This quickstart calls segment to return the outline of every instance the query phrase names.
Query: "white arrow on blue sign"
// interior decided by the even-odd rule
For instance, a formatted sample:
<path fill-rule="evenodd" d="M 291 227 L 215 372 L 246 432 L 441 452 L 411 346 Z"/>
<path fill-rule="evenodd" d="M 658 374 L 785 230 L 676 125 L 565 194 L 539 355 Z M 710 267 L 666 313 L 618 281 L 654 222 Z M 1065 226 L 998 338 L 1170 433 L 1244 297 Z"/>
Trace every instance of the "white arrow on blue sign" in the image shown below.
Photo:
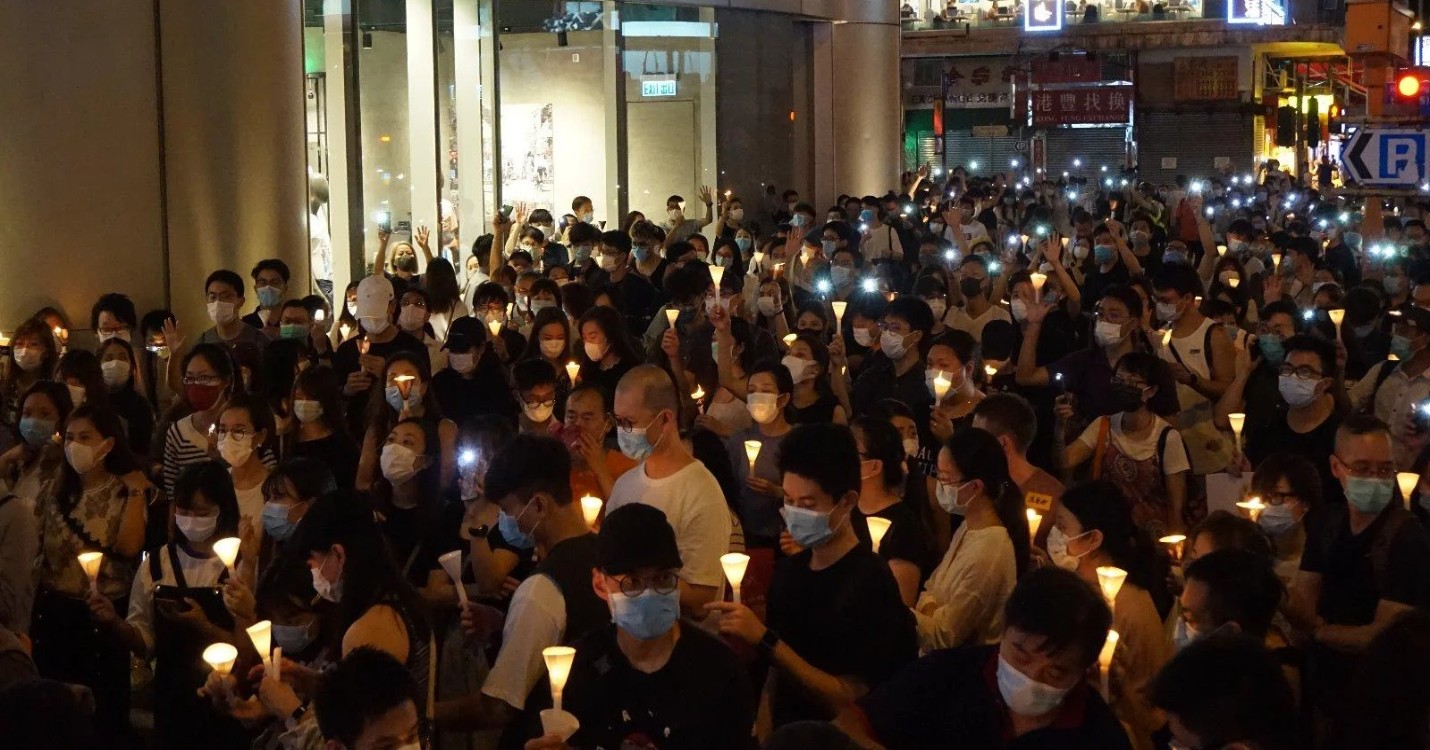
<path fill-rule="evenodd" d="M 1361 128 L 1351 135 L 1342 152 L 1342 165 L 1345 174 L 1360 184 L 1377 185 L 1414 186 L 1430 178 L 1430 148 L 1426 148 L 1430 137 L 1425 130 L 1414 129 L 1387 129 Z"/>

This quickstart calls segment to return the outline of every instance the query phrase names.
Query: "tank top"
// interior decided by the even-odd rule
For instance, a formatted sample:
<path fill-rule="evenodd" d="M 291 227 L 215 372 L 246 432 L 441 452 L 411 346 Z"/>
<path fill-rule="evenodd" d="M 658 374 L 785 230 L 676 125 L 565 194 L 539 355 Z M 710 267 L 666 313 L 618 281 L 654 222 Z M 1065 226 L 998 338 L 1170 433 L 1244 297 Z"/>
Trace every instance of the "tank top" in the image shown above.
<path fill-rule="evenodd" d="M 753 420 L 744 401 L 732 396 L 730 400 L 725 402 L 714 401 L 706 408 L 706 415 L 718 420 L 728 428 L 736 432 L 742 431 L 752 425 Z M 729 393 L 722 388 L 723 393 Z"/>
<path fill-rule="evenodd" d="M 1181 434 L 1190 456 L 1193 474 L 1202 475 L 1223 471 L 1230 461 L 1234 444 L 1214 425 L 1213 402 L 1188 384 L 1177 383 L 1177 393 L 1180 409 L 1174 423 Z M 1179 363 L 1200 379 L 1211 379 L 1210 361 L 1213 336 L 1224 335 L 1219 324 L 1208 318 L 1190 335 L 1172 339 L 1159 352 L 1159 356 L 1166 361 Z"/>

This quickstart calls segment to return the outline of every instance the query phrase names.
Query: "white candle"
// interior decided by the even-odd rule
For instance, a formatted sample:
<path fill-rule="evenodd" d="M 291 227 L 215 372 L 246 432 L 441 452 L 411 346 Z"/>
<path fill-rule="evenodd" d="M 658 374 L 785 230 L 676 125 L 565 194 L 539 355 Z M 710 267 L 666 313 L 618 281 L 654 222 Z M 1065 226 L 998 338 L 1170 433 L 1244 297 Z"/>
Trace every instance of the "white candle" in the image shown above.
<path fill-rule="evenodd" d="M 227 643 L 220 642 L 212 644 L 205 649 L 202 655 L 204 660 L 213 670 L 221 675 L 229 675 L 238 655 L 236 647 Z"/>
<path fill-rule="evenodd" d="M 1047 279 L 1046 274 L 1039 272 L 1034 272 L 1030 274 L 1030 280 L 1035 292 L 1036 301 L 1041 301 L 1041 295 L 1042 289 Z"/>
<path fill-rule="evenodd" d="M 1228 414 L 1228 420 L 1233 431 L 1237 450 L 1240 451 L 1242 446 L 1241 439 L 1242 433 L 1244 426 L 1246 415 L 1240 412 Z"/>
<path fill-rule="evenodd" d="M 271 673 L 272 625 L 271 620 L 264 620 L 247 627 L 246 631 L 252 642 L 256 651 L 263 661 L 266 670 Z"/>
<path fill-rule="evenodd" d="M 241 542 L 237 537 L 227 537 L 213 542 L 213 549 L 216 554 L 224 564 L 231 574 L 235 573 L 235 565 Z"/>
<path fill-rule="evenodd" d="M 81 553 L 77 556 L 80 565 L 89 579 L 91 591 L 98 594 L 97 579 L 102 565 L 103 553 L 92 551 Z"/>
<path fill-rule="evenodd" d="M 867 516 L 866 521 L 871 540 L 873 551 L 877 553 L 879 551 L 882 540 L 886 535 L 892 524 L 891 520 L 875 516 Z"/>
<path fill-rule="evenodd" d="M 724 275 L 725 268 L 721 266 L 716 266 L 712 265 L 710 268 L 710 273 L 717 297 L 719 296 L 719 287 Z"/>
<path fill-rule="evenodd" d="M 502 325 L 501 319 L 493 319 L 488 322 L 488 328 L 492 336 L 496 336 L 499 335 Z"/>
<path fill-rule="evenodd" d="M 833 301 L 831 305 L 836 318 L 836 332 L 842 334 L 842 318 L 846 311 L 848 302 L 844 301 Z"/>
<path fill-rule="evenodd" d="M 1345 313 L 1345 309 L 1332 309 L 1328 311 L 1328 315 L 1335 327 L 1337 336 L 1340 337 L 1341 328 Z"/>
<path fill-rule="evenodd" d="M 665 313 L 668 323 L 668 327 L 672 329 L 676 327 L 676 321 L 679 315 L 679 310 L 672 308 L 667 308 Z"/>
<path fill-rule="evenodd" d="M 575 648 L 563 646 L 546 647 L 542 653 L 548 671 L 554 709 L 561 710 L 562 704 L 562 693 L 569 676 L 575 653 Z"/>
<path fill-rule="evenodd" d="M 951 380 L 940 371 L 933 381 L 936 399 L 936 403 L 941 402 L 951 387 Z"/>
<path fill-rule="evenodd" d="M 1025 510 L 1029 529 L 1030 541 L 1035 538 L 1038 532 L 1043 516 L 1034 509 L 1030 508 Z"/>
<path fill-rule="evenodd" d="M 1224 244 L 1217 244 L 1216 248 L 1218 256 L 1223 256 L 1227 251 L 1227 246 Z"/>
<path fill-rule="evenodd" d="M 788 333 L 782 338 L 783 342 L 787 348 L 791 346 L 797 339 L 797 333 Z"/>
<path fill-rule="evenodd" d="M 416 380 L 416 376 L 404 374 L 394 376 L 393 380 L 404 400 L 408 398 L 411 388 L 411 383 Z"/>
<path fill-rule="evenodd" d="M 575 384 L 581 366 L 574 360 L 567 363 L 565 367 L 569 379 L 572 384 Z"/>
<path fill-rule="evenodd" d="M 1258 521 L 1259 517 L 1266 507 L 1263 501 L 1258 497 L 1252 497 L 1246 501 L 1236 503 L 1237 507 L 1246 511 L 1251 521 L 1255 522 Z"/>
<path fill-rule="evenodd" d="M 453 550 L 438 557 L 438 561 L 453 583 L 457 591 L 458 600 L 461 605 L 466 605 L 468 600 L 462 580 L 462 558 L 460 550 Z"/>
<path fill-rule="evenodd" d="M 1126 571 L 1116 567 L 1108 566 L 1098 567 L 1096 571 L 1101 589 L 1110 607 L 1114 607 L 1116 599 L 1128 575 Z"/>
<path fill-rule="evenodd" d="M 1278 252 L 1273 252 L 1271 257 L 1273 261 L 1273 269 L 1279 272 L 1279 266 L 1282 259 L 1282 253 Z"/>
<path fill-rule="evenodd" d="M 584 519 L 588 526 L 594 528 L 599 517 L 603 506 L 603 499 L 594 496 L 586 495 L 580 499 L 581 506 Z"/>
<path fill-rule="evenodd" d="M 1181 534 L 1172 534 L 1160 538 L 1159 543 L 1166 545 L 1174 561 L 1180 561 L 1182 552 L 1182 548 L 1187 536 Z"/>
<path fill-rule="evenodd" d="M 1398 472 L 1396 475 L 1397 482 L 1402 495 L 1403 502 L 1406 510 L 1410 510 L 1411 496 L 1415 490 L 1419 482 L 1420 476 L 1413 472 Z"/>
<path fill-rule="evenodd" d="M 1109 681 L 1110 669 L 1120 635 L 1115 631 L 1109 631 L 1104 645 L 1099 655 L 1098 661 L 1102 693 L 1105 701 L 1110 701 L 1110 688 Z"/>
<path fill-rule="evenodd" d="M 755 440 L 746 440 L 744 446 L 749 464 L 750 474 L 753 475 L 756 461 L 762 447 L 762 442 Z"/>
<path fill-rule="evenodd" d="M 741 600 L 740 588 L 750 560 L 748 555 L 740 553 L 729 553 L 719 557 L 726 576 L 732 587 L 733 601 L 738 604 Z"/>

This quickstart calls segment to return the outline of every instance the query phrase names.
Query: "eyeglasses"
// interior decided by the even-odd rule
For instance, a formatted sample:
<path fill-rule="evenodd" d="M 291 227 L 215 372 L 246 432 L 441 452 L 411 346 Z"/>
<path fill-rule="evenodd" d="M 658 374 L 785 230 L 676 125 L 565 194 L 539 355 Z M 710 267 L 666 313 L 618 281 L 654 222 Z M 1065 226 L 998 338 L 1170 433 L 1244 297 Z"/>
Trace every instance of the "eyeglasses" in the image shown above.
<path fill-rule="evenodd" d="M 209 386 L 218 385 L 223 382 L 219 376 L 215 375 L 185 375 L 182 379 L 182 385 L 192 385 Z"/>
<path fill-rule="evenodd" d="M 215 428 L 215 435 L 219 438 L 231 437 L 236 440 L 243 441 L 248 439 L 254 435 L 254 431 L 244 427 L 228 428 L 220 426 Z"/>
<path fill-rule="evenodd" d="M 1148 388 L 1148 384 L 1115 377 L 1111 379 L 1111 385 L 1114 387 L 1122 386 L 1136 388 L 1140 390 Z"/>
<path fill-rule="evenodd" d="M 1364 461 L 1358 462 L 1350 462 L 1333 453 L 1337 459 L 1348 471 L 1352 475 L 1357 477 L 1368 478 L 1386 479 L 1393 478 L 1396 472 L 1393 463 L 1388 462 L 1382 463 L 1373 463 Z"/>
<path fill-rule="evenodd" d="M 1289 503 L 1294 503 L 1299 501 L 1299 496 L 1294 492 L 1265 491 L 1260 493 L 1260 497 L 1269 505 L 1274 506 L 1278 506 Z"/>
<path fill-rule="evenodd" d="M 542 401 L 525 401 L 526 407 L 533 409 L 537 409 L 550 407 L 554 407 L 555 403 L 554 398 Z"/>
<path fill-rule="evenodd" d="M 1304 380 L 1316 380 L 1321 379 L 1324 375 L 1310 366 L 1305 366 L 1293 367 L 1288 364 L 1284 364 L 1278 370 L 1279 376 L 1289 376 Z"/>
<path fill-rule="evenodd" d="M 648 576 L 626 576 L 619 579 L 619 587 L 623 595 L 630 597 L 635 597 L 651 589 L 658 594 L 667 595 L 678 589 L 679 579 L 675 571 L 664 571 Z"/>
<path fill-rule="evenodd" d="M 635 423 L 628 419 L 620 417 L 611 412 L 610 418 L 619 429 L 629 432 L 636 429 Z M 648 429 L 656 420 L 660 418 L 661 414 L 657 413 L 645 426 L 643 429 Z"/>

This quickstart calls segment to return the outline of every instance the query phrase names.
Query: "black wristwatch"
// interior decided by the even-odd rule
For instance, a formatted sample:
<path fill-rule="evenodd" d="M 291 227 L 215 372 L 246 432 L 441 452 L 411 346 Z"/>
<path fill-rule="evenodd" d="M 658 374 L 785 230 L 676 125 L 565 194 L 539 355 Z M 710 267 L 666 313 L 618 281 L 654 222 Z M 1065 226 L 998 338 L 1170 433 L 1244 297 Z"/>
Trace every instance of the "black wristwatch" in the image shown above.
<path fill-rule="evenodd" d="M 471 539 L 485 539 L 489 536 L 490 528 L 486 523 L 466 529 Z"/>
<path fill-rule="evenodd" d="M 760 640 L 758 646 L 767 654 L 772 654 L 774 650 L 781 640 L 781 638 L 777 632 L 771 628 L 767 628 L 766 632 Z"/>
<path fill-rule="evenodd" d="M 295 709 L 291 715 L 287 718 L 286 723 L 287 727 L 291 730 L 296 728 L 301 722 L 308 710 L 308 706 L 304 704 Z"/>

